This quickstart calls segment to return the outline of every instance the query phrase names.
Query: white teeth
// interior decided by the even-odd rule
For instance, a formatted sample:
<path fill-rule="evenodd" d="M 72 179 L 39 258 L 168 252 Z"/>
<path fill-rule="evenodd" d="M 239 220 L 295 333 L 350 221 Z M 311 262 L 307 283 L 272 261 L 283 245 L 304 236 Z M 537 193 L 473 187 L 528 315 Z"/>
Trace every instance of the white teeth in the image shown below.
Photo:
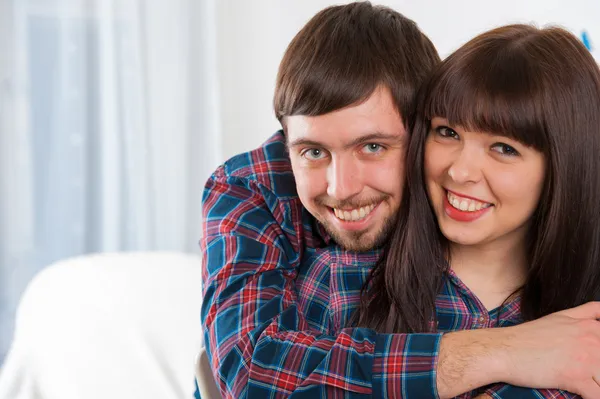
<path fill-rule="evenodd" d="M 335 216 L 341 220 L 356 221 L 360 220 L 364 218 L 375 208 L 376 204 L 371 204 L 363 207 L 347 211 L 334 208 L 333 209 Z"/>
<path fill-rule="evenodd" d="M 366 213 L 364 208 L 360 208 L 359 214 L 359 218 L 361 218 L 361 219 L 365 217 L 366 215 Z"/>
<path fill-rule="evenodd" d="M 482 210 L 480 209 L 486 208 L 492 205 L 489 203 L 485 203 L 467 198 L 459 197 L 449 192 L 447 192 L 448 201 L 453 207 L 462 211 L 472 212 Z"/>

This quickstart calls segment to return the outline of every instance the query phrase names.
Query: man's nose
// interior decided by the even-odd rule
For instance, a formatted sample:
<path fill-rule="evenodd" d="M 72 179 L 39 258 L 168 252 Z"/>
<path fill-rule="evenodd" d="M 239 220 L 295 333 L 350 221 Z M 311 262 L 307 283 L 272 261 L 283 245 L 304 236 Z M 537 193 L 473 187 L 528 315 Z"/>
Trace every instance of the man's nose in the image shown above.
<path fill-rule="evenodd" d="M 328 186 L 327 193 L 330 197 L 340 201 L 346 200 L 358 194 L 362 191 L 363 187 L 362 179 L 360 169 L 359 161 L 351 156 L 341 156 L 333 159 L 328 170 Z"/>

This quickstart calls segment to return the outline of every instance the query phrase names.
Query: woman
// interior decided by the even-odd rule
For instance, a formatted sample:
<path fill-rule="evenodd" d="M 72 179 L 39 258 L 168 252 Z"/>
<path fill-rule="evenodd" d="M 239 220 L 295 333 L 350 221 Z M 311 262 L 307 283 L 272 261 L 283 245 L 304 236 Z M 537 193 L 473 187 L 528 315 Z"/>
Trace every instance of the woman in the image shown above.
<path fill-rule="evenodd" d="M 521 24 L 493 29 L 473 39 L 450 56 L 436 69 L 421 95 L 407 155 L 407 180 L 397 226 L 380 262 L 373 270 L 356 317 L 357 324 L 385 332 L 426 332 L 434 330 L 447 331 L 464 327 L 458 319 L 444 320 L 449 316 L 438 309 L 450 294 L 467 319 L 477 307 L 484 315 L 481 327 L 498 327 L 535 319 L 595 299 L 600 284 L 600 72 L 591 55 L 573 35 L 559 28 L 539 29 Z"/>

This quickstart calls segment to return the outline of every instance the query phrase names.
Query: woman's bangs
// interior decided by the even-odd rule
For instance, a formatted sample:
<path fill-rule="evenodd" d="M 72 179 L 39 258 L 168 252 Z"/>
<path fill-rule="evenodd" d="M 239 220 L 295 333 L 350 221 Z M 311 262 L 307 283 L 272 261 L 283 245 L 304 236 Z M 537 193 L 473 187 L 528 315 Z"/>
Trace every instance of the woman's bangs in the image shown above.
<path fill-rule="evenodd" d="M 470 131 L 482 132 L 505 136 L 541 151 L 547 147 L 547 138 L 545 131 L 542 91 L 537 83 L 535 74 L 528 70 L 527 65 L 516 65 L 508 63 L 505 58 L 505 62 L 465 63 L 454 68 L 447 68 L 446 62 L 431 83 L 430 90 L 424 104 L 424 117 L 430 121 L 435 117 L 445 118 L 451 126 L 459 126 Z"/>

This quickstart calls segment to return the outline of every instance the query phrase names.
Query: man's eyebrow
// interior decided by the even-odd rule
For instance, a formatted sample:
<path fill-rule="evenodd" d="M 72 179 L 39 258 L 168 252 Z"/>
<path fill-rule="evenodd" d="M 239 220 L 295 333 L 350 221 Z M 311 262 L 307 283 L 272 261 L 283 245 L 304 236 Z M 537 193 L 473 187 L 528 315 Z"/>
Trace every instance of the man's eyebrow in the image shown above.
<path fill-rule="evenodd" d="M 313 140 L 302 138 L 298 138 L 298 139 L 291 141 L 293 142 L 288 142 L 288 147 L 291 148 L 299 146 L 323 147 L 325 146 L 323 144 Z"/>
<path fill-rule="evenodd" d="M 384 141 L 388 142 L 389 141 L 394 141 L 398 142 L 402 141 L 404 136 L 400 134 L 391 134 L 379 132 L 374 132 L 376 133 L 369 134 L 358 138 L 345 145 L 346 148 L 353 147 L 360 144 L 364 144 L 372 142 Z"/>
<path fill-rule="evenodd" d="M 390 134 L 378 132 L 362 136 L 353 140 L 344 146 L 344 148 L 348 148 L 353 147 L 360 144 L 365 143 L 380 141 L 397 141 L 399 142 L 403 140 L 403 135 L 397 134 Z M 303 138 L 299 138 L 288 143 L 288 147 L 291 148 L 298 146 L 315 147 L 323 148 L 326 147 L 324 144 L 313 140 Z"/>

